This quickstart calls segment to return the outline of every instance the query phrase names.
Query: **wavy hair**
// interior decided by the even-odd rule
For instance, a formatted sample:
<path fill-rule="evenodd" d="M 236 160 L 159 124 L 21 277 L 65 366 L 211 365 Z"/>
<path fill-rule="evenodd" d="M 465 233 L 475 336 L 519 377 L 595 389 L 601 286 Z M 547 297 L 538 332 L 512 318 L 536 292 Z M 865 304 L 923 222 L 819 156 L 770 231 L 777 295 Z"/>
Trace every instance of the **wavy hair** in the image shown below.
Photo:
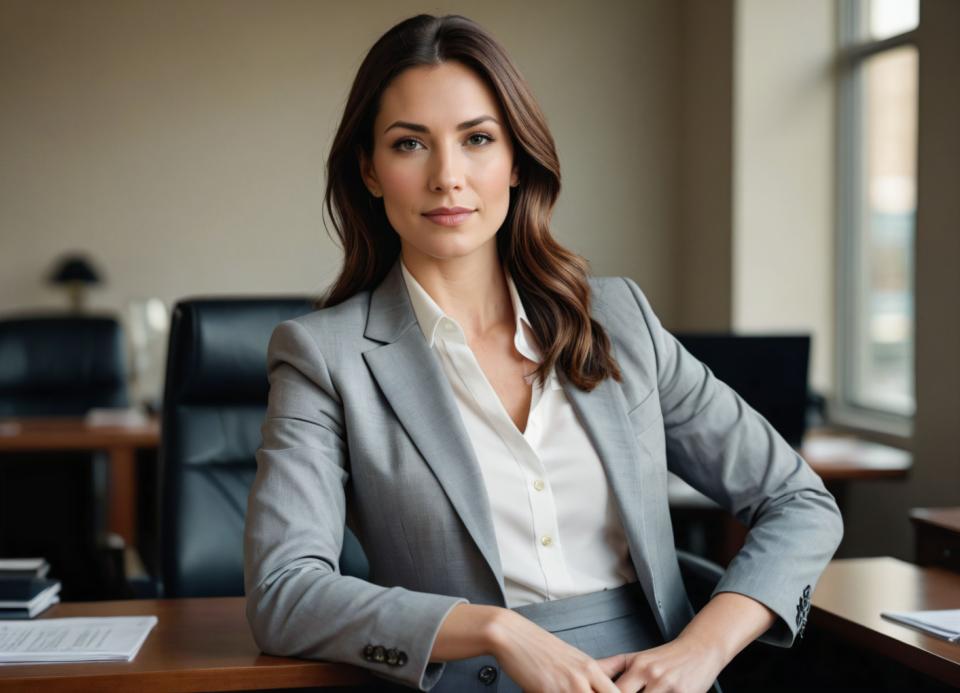
<path fill-rule="evenodd" d="M 359 162 L 361 152 L 372 159 L 373 129 L 382 93 L 395 77 L 408 68 L 457 61 L 475 71 L 493 90 L 506 117 L 506 127 L 513 142 L 520 184 L 511 190 L 507 216 L 496 237 L 500 260 L 512 276 L 541 349 L 542 361 L 535 374 L 541 381 L 553 366 L 578 388 L 589 391 L 605 378 L 623 379 L 604 328 L 591 318 L 587 261 L 560 245 L 550 234 L 549 223 L 560 189 L 560 169 L 554 141 L 530 88 L 501 45 L 478 24 L 461 15 L 431 16 L 423 13 L 398 23 L 377 40 L 362 62 L 352 86 L 328 159 L 324 204 L 345 255 L 341 271 L 317 307 L 337 305 L 358 293 L 378 286 L 400 253 L 400 239 L 387 220 L 382 200 L 373 197 L 362 181 Z"/>

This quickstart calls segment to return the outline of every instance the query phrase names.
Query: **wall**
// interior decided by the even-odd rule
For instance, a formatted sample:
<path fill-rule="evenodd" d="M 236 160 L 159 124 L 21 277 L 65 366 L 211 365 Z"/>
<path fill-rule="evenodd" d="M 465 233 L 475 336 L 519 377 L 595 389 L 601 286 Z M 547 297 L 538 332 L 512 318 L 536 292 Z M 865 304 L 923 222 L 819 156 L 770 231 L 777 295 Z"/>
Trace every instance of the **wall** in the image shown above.
<path fill-rule="evenodd" d="M 733 176 L 733 82 L 734 0 L 692 0 L 683 3 L 681 24 L 680 127 L 679 147 L 680 169 L 677 220 L 678 224 L 673 287 L 676 297 L 676 329 L 690 331 L 728 331 L 732 328 Z"/>
<path fill-rule="evenodd" d="M 737 0 L 735 21 L 734 84 L 733 326 L 737 331 L 810 332 L 813 337 L 810 378 L 812 387 L 828 393 L 832 391 L 833 375 L 834 265 L 834 137 L 835 103 L 833 73 L 836 8 L 832 0 L 811 0 L 799 3 L 788 0 Z"/>
<path fill-rule="evenodd" d="M 340 256 L 320 221 L 324 158 L 357 66 L 372 41 L 396 21 L 419 12 L 459 12 L 478 20 L 506 45 L 541 101 L 557 141 L 564 175 L 564 190 L 555 215 L 555 235 L 591 260 L 595 274 L 626 274 L 638 279 L 668 324 L 673 316 L 672 262 L 677 190 L 677 5 L 669 0 L 604 3 L 603 12 L 579 2 L 421 2 L 382 0 L 359 3 L 229 0 L 91 0 L 81 3 L 45 0 L 0 0 L 0 311 L 64 304 L 66 298 L 43 282 L 56 255 L 71 248 L 88 251 L 105 272 L 108 285 L 92 294 L 92 306 L 121 311 L 132 297 L 159 297 L 167 303 L 195 294 L 319 293 L 333 278 Z"/>

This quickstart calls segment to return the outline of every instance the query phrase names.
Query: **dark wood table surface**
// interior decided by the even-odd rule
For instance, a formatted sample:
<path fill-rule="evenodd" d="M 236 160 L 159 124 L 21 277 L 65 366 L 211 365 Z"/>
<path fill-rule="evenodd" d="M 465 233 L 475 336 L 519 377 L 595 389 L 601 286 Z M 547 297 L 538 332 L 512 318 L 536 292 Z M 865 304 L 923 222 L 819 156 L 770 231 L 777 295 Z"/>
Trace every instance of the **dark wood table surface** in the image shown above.
<path fill-rule="evenodd" d="M 958 535 L 960 535 L 960 507 L 933 507 L 931 508 L 915 508 L 911 510 L 909 515 L 911 520 L 915 523 L 921 523 L 940 528 Z"/>
<path fill-rule="evenodd" d="M 804 437 L 799 453 L 825 482 L 840 481 L 888 479 L 901 479 L 907 476 L 912 465 L 912 452 L 863 439 L 853 435 L 827 429 L 811 429 Z"/>
<path fill-rule="evenodd" d="M 960 574 L 937 568 L 923 568 L 889 557 L 834 560 L 828 565 L 813 595 L 810 622 L 838 637 L 952 686 L 960 686 L 960 643 L 952 643 L 882 618 L 880 612 L 946 609 L 960 609 Z"/>
<path fill-rule="evenodd" d="M 0 420 L 0 452 L 89 451 L 105 451 L 109 457 L 110 477 L 108 520 L 108 529 L 122 537 L 127 546 L 134 546 L 137 520 L 136 499 L 136 450 L 141 449 L 157 449 L 160 441 L 160 424 L 154 417 L 141 424 L 118 426 L 89 426 L 83 417 L 63 417 L 59 418 L 24 418 Z"/>
<path fill-rule="evenodd" d="M 40 617 L 157 615 L 158 622 L 132 662 L 93 662 L 54 664 L 0 665 L 0 691 L 43 693 L 74 691 L 135 691 L 139 693 L 201 691 L 226 691 L 359 685 L 379 681 L 363 669 L 347 665 L 263 655 L 254 642 L 244 615 L 244 597 L 163 600 L 139 600 L 57 604 Z"/>
<path fill-rule="evenodd" d="M 914 530 L 915 546 L 914 560 L 919 565 L 942 567 L 960 573 L 960 507 L 934 507 L 930 508 L 912 508 L 908 515 Z"/>

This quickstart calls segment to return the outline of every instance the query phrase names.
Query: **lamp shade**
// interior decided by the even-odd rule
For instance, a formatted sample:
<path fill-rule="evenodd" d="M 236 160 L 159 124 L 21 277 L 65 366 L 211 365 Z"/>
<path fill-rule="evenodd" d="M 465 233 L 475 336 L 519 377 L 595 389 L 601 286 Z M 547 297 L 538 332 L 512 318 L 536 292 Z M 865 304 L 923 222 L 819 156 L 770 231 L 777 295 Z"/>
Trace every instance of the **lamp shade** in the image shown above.
<path fill-rule="evenodd" d="M 87 258 L 79 255 L 67 255 L 59 260 L 49 278 L 50 283 L 65 284 L 77 282 L 91 285 L 101 283 L 101 277 Z"/>

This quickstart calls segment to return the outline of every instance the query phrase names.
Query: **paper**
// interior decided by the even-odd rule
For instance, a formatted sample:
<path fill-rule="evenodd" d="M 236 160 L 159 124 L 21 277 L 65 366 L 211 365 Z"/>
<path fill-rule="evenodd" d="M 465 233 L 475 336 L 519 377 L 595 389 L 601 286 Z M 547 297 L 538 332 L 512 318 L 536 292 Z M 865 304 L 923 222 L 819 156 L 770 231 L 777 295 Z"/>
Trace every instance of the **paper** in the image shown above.
<path fill-rule="evenodd" d="M 129 661 L 134 658 L 151 630 L 158 622 L 157 616 L 138 616 L 134 617 L 65 618 L 22 621 L 0 622 L 0 663 L 110 661 Z"/>
<path fill-rule="evenodd" d="M 17 436 L 21 431 L 22 425 L 15 421 L 0 421 L 0 436 Z"/>
<path fill-rule="evenodd" d="M 46 563 L 45 558 L 5 558 L 0 560 L 0 572 L 5 571 L 29 571 L 40 570 Z"/>
<path fill-rule="evenodd" d="M 904 612 L 882 612 L 881 616 L 893 621 L 919 629 L 931 635 L 953 642 L 960 642 L 960 608 L 951 610 L 939 610 Z"/>
<path fill-rule="evenodd" d="M 85 419 L 86 425 L 92 427 L 137 427 L 146 425 L 149 420 L 143 412 L 135 408 L 92 408 L 87 413 Z"/>

